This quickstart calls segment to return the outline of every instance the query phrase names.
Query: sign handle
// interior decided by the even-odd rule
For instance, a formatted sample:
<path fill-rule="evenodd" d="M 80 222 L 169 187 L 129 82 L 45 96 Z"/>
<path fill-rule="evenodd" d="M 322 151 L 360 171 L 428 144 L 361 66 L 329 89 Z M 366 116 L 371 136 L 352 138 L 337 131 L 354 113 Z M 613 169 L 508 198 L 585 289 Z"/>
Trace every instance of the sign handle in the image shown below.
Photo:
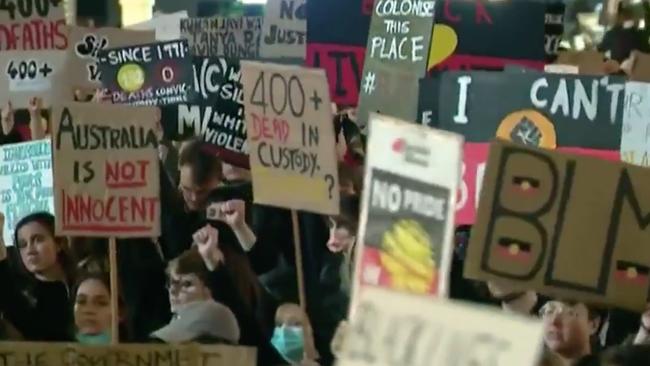
<path fill-rule="evenodd" d="M 111 306 L 111 345 L 119 345 L 119 324 L 118 281 L 117 252 L 117 243 L 115 237 L 109 237 L 109 256 L 110 278 Z"/>
<path fill-rule="evenodd" d="M 299 225 L 298 214 L 296 210 L 291 210 L 294 243 L 296 267 L 296 271 L 298 286 L 298 292 L 300 305 L 302 309 L 306 312 L 306 307 L 305 292 L 303 270 L 302 253 L 300 235 L 300 229 Z"/>

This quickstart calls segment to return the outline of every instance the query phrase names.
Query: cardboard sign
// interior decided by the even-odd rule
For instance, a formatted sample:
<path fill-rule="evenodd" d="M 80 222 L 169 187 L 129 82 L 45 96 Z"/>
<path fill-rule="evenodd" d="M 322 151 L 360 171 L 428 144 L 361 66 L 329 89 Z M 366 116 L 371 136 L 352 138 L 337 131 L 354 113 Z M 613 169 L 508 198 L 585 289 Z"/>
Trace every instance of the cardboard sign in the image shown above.
<path fill-rule="evenodd" d="M 532 73 L 511 74 L 479 71 L 445 73 L 438 79 L 424 79 L 420 86 L 420 120 L 430 122 L 431 126 L 458 133 L 465 137 L 463 183 L 458 202 L 457 224 L 473 224 L 488 151 L 488 144 L 495 136 L 526 145 L 596 156 L 614 160 L 619 160 L 622 116 L 624 100 L 624 79 L 619 77 L 602 77 Z M 431 99 L 438 94 L 440 99 Z M 432 89 L 437 90 L 435 94 L 430 93 Z"/>
<path fill-rule="evenodd" d="M 48 108 L 52 102 L 52 87 L 55 82 L 55 78 L 63 71 L 66 60 L 65 51 L 8 51 L 0 52 L 0 105 L 5 105 L 8 101 L 12 102 L 13 108 L 19 109 L 28 107 L 30 98 L 37 97 L 42 99 L 44 108 Z"/>
<path fill-rule="evenodd" d="M 543 326 L 541 321 L 507 314 L 499 310 L 464 303 L 429 299 L 418 296 L 399 294 L 382 289 L 374 288 L 363 292 L 357 312 L 347 334 L 338 366 L 374 366 L 407 365 L 446 366 L 452 365 L 535 366 L 542 350 Z"/>
<path fill-rule="evenodd" d="M 152 107 L 139 107 L 85 103 L 70 103 L 54 109 L 52 135 L 55 171 L 54 175 L 55 187 L 56 229 L 57 235 L 130 238 L 137 237 L 157 237 L 160 232 L 159 171 L 156 128 L 157 110 Z"/>
<path fill-rule="evenodd" d="M 0 5 L 0 51 L 13 50 L 65 50 L 68 46 L 68 35 L 65 28 L 66 20 L 66 11 L 69 1 L 33 0 L 5 0 Z"/>
<path fill-rule="evenodd" d="M 0 365 L 12 366 L 27 365 L 53 366 L 60 365 L 78 365 L 91 363 L 95 365 L 134 365 L 145 364 L 155 366 L 226 366 L 233 365 L 252 366 L 256 364 L 256 352 L 255 348 L 216 345 L 212 346 L 194 345 L 175 345 L 161 344 L 157 345 L 145 344 L 122 344 L 115 346 L 84 346 L 77 343 L 64 344 L 64 343 L 0 342 L 3 351 L 0 355 Z"/>
<path fill-rule="evenodd" d="M 357 116 L 357 122 L 362 130 L 366 128 L 369 112 L 376 112 L 380 110 L 382 114 L 390 115 L 402 119 L 413 120 L 417 112 L 417 98 L 403 99 L 398 103 L 390 102 L 386 99 L 380 97 L 379 91 L 388 90 L 397 84 L 386 81 L 410 75 L 412 80 L 406 84 L 406 89 L 413 88 L 411 95 L 417 95 L 417 79 L 426 75 L 434 16 L 434 9 L 435 1 L 389 0 L 377 0 L 375 4 L 370 29 L 361 86 Z M 402 75 L 390 75 L 393 71 Z"/>
<path fill-rule="evenodd" d="M 305 59 L 306 51 L 307 23 L 307 0 L 271 0 L 266 3 L 260 51 L 261 57 L 270 59 L 279 58 L 288 58 Z"/>
<path fill-rule="evenodd" d="M 188 14 L 186 10 L 181 11 L 170 14 L 157 14 L 150 20 L 128 26 L 127 29 L 136 30 L 155 30 L 155 39 L 158 41 L 171 41 L 181 38 L 180 25 L 181 20 L 187 18 Z"/>
<path fill-rule="evenodd" d="M 86 28 L 70 26 L 68 28 L 70 44 L 66 67 L 66 72 L 63 79 L 66 85 L 70 85 L 73 92 L 76 89 L 91 89 L 101 87 L 101 76 L 98 63 L 99 61 L 98 56 L 100 52 L 106 49 L 150 43 L 155 41 L 155 36 L 153 31 L 138 31 L 126 30 L 115 28 Z M 64 101 L 72 100 L 72 94 L 68 93 L 71 95 L 66 95 Z"/>
<path fill-rule="evenodd" d="M 215 146 L 218 150 L 221 159 L 231 164 L 242 167 L 248 167 L 248 150 L 246 138 L 246 126 L 244 120 L 244 93 L 241 84 L 241 75 L 239 62 L 229 61 L 224 58 L 215 58 L 193 57 L 195 99 L 192 103 L 162 108 L 162 121 L 166 137 L 175 140 L 181 140 L 194 136 L 201 136 L 203 140 Z"/>
<path fill-rule="evenodd" d="M 605 69 L 604 62 L 605 58 L 603 54 L 594 50 L 590 50 L 588 51 L 565 51 L 559 52 L 558 57 L 556 62 L 559 64 L 573 65 L 578 67 L 580 74 L 585 75 L 605 75 Z"/>
<path fill-rule="evenodd" d="M 38 140 L 18 144 L 4 145 L 0 147 L 0 211 L 5 215 L 4 238 L 5 245 L 13 245 L 13 235 L 16 223 L 25 216 L 37 212 L 54 212 L 53 191 L 52 160 L 51 145 L 49 140 Z"/>
<path fill-rule="evenodd" d="M 181 20 L 181 36 L 188 40 L 192 55 L 208 57 L 225 57 L 231 59 L 259 59 L 262 17 L 244 17 L 232 18 L 216 17 L 214 18 L 190 18 Z"/>
<path fill-rule="evenodd" d="M 579 66 L 566 64 L 549 64 L 544 66 L 544 72 L 548 73 L 565 74 L 569 74 L 576 75 L 580 73 L 579 70 Z"/>
<path fill-rule="evenodd" d="M 364 63 L 367 40 L 373 6 L 373 0 L 329 0 L 327 1 L 307 1 L 307 52 L 306 65 L 311 67 L 322 68 L 326 71 L 332 101 L 341 106 L 357 106 L 359 91 Z"/>
<path fill-rule="evenodd" d="M 459 182 L 462 146 L 462 137 L 451 133 L 431 129 L 382 115 L 372 114 L 366 166 L 364 195 L 358 236 L 363 244 L 358 250 L 355 283 L 361 284 L 354 289 L 362 293 L 367 286 L 378 286 L 394 290 L 423 294 L 445 296 L 448 290 L 448 274 L 451 262 L 452 249 L 454 204 Z"/>
<path fill-rule="evenodd" d="M 176 41 L 164 42 L 117 48 L 101 51 L 99 55 L 103 86 L 110 92 L 114 104 L 147 105 L 153 106 L 164 105 L 169 105 L 189 102 L 193 96 L 191 59 L 187 41 Z"/>
<path fill-rule="evenodd" d="M 429 65 L 429 69 L 441 70 L 502 70 L 506 64 L 516 64 L 542 70 L 546 58 L 545 43 L 551 43 L 551 39 L 545 37 L 546 29 L 545 17 L 547 12 L 547 3 L 539 1 L 502 1 L 496 2 L 484 0 L 468 1 L 443 0 L 436 3 L 436 25 L 433 36 L 432 56 Z M 557 34 L 549 29 L 549 36 Z"/>
<path fill-rule="evenodd" d="M 256 203 L 332 215 L 339 214 L 339 190 L 335 140 L 332 112 L 324 70 L 255 62 L 242 61 L 241 65 L 251 170 L 253 178 L 253 190 Z"/>
<path fill-rule="evenodd" d="M 632 310 L 645 309 L 649 288 L 650 246 L 647 245 L 650 235 L 647 229 L 650 197 L 650 171 L 644 168 L 583 156 L 565 154 L 503 142 L 494 142 L 491 147 L 477 219 L 473 229 L 465 265 L 465 276 L 472 279 L 493 280 L 519 288 L 536 290 L 546 295 L 615 306 Z"/>
<path fill-rule="evenodd" d="M 623 117 L 621 143 L 621 160 L 629 163 L 646 167 L 650 166 L 650 158 L 648 155 L 650 152 L 650 120 L 647 118 L 650 113 L 650 84 L 638 82 L 627 82 L 625 88 L 625 107 Z"/>

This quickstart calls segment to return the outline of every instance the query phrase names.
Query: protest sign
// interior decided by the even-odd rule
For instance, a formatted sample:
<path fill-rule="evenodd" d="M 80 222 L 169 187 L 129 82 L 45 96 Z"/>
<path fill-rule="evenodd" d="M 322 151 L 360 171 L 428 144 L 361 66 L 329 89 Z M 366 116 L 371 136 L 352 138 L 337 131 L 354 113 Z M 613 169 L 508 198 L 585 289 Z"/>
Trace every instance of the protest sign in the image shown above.
<path fill-rule="evenodd" d="M 472 279 L 493 280 L 517 288 L 535 290 L 545 295 L 636 310 L 645 309 L 649 287 L 650 248 L 647 244 L 650 236 L 647 230 L 650 195 L 650 171 L 644 168 L 585 156 L 573 155 L 532 148 L 506 142 L 494 142 L 491 146 L 476 224 L 473 228 L 465 266 L 465 276 Z"/>
<path fill-rule="evenodd" d="M 335 136 L 331 106 L 324 70 L 255 62 L 242 61 L 241 66 L 251 171 L 253 178 L 253 190 L 256 203 L 332 215 L 339 213 L 339 191 Z"/>
<path fill-rule="evenodd" d="M 443 73 L 439 79 L 423 80 L 420 86 L 420 117 L 422 121 L 437 122 L 436 127 L 465 135 L 463 183 L 458 205 L 457 224 L 473 224 L 489 143 L 496 136 L 521 144 L 597 156 L 615 160 L 619 159 L 625 80 L 620 77 L 603 77 L 534 73 L 521 73 L 513 74 L 479 71 Z M 429 97 L 431 88 L 436 89 L 440 100 L 434 100 Z"/>
<path fill-rule="evenodd" d="M 396 293 L 382 289 L 375 288 L 364 291 L 345 338 L 338 366 L 371 366 L 409 365 L 446 366 L 452 365 L 535 366 L 542 351 L 543 327 L 542 321 L 504 313 L 499 310 L 460 302 L 429 299 L 418 296 Z"/>
<path fill-rule="evenodd" d="M 566 5 L 560 0 L 555 0 L 555 2 L 550 1 L 546 3 L 545 25 L 544 46 L 547 62 L 553 62 L 557 57 L 561 41 L 564 34 L 564 24 L 565 20 L 564 18 Z"/>
<path fill-rule="evenodd" d="M 66 71 L 62 80 L 67 85 L 71 85 L 71 91 L 78 89 L 91 89 L 101 87 L 100 73 L 98 62 L 98 54 L 105 49 L 150 43 L 155 41 L 155 36 L 153 31 L 138 31 L 126 30 L 115 28 L 86 28 L 70 26 L 68 28 L 70 45 L 68 52 L 66 67 Z M 66 94 L 64 101 L 72 100 Z"/>
<path fill-rule="evenodd" d="M 260 50 L 260 54 L 262 58 L 270 59 L 285 58 L 292 58 L 304 60 L 306 55 L 307 9 L 306 0 L 271 0 L 266 3 Z"/>
<path fill-rule="evenodd" d="M 55 170 L 54 174 L 56 221 L 56 235 L 102 237 L 157 237 L 160 232 L 159 171 L 156 127 L 158 110 L 153 107 L 139 107 L 85 103 L 70 103 L 54 109 L 52 124 L 53 130 L 52 135 Z"/>
<path fill-rule="evenodd" d="M 231 59 L 259 59 L 262 17 L 239 17 L 235 18 L 215 17 L 213 18 L 192 18 L 182 19 L 180 27 L 182 37 L 188 40 L 192 56 L 225 57 Z"/>
<path fill-rule="evenodd" d="M 448 132 L 431 129 L 378 114 L 371 114 L 371 130 L 368 146 L 365 179 L 368 188 L 364 192 L 358 237 L 363 245 L 358 251 L 355 282 L 361 285 L 357 292 L 363 292 L 366 286 L 378 286 L 390 289 L 415 293 L 444 296 L 448 290 L 448 274 L 451 262 L 454 223 L 453 219 L 455 198 L 459 183 L 462 146 L 462 137 Z"/>
<path fill-rule="evenodd" d="M 99 53 L 99 69 L 102 76 L 102 84 L 109 91 L 113 103 L 118 104 L 143 105 L 168 105 L 189 102 L 193 95 L 191 58 L 189 52 L 187 41 L 178 41 L 163 42 L 104 50 Z"/>
<path fill-rule="evenodd" d="M 222 160 L 234 165 L 242 167 L 248 167 L 248 151 L 246 137 L 246 127 L 244 121 L 244 99 L 239 62 L 226 60 L 225 58 L 216 58 L 194 57 L 193 62 L 195 99 L 192 103 L 162 108 L 162 121 L 166 137 L 175 140 L 180 140 L 194 136 L 199 136 L 206 142 L 210 143 L 217 149 Z"/>
<path fill-rule="evenodd" d="M 54 212 L 51 145 L 49 140 L 38 140 L 24 143 L 6 145 L 0 146 L 0 212 L 5 214 L 4 241 L 5 245 L 13 245 L 13 235 L 16 223 L 25 216 L 35 212 Z"/>
<path fill-rule="evenodd" d="M 359 90 L 363 68 L 370 21 L 373 7 L 373 0 L 329 0 L 327 1 L 307 1 L 307 52 L 306 65 L 318 68 L 323 68 L 326 72 L 332 101 L 341 106 L 357 106 Z"/>
<path fill-rule="evenodd" d="M 13 50 L 65 50 L 68 46 L 68 35 L 65 28 L 66 20 L 66 9 L 69 5 L 69 1 L 35 0 L 3 0 L 0 4 L 0 51 Z"/>
<path fill-rule="evenodd" d="M 126 344 L 110 346 L 87 346 L 76 343 L 65 343 L 1 342 L 0 365 L 5 366 L 32 365 L 48 366 L 89 364 L 98 365 L 139 365 L 144 364 L 154 366 L 228 366 L 232 365 L 251 366 L 256 365 L 256 349 L 247 347 L 217 345 L 211 346 L 196 345 L 142 344 Z"/>
<path fill-rule="evenodd" d="M 558 14 L 554 8 L 547 8 L 547 3 L 540 1 L 510 1 L 496 2 L 483 0 L 465 1 L 444 0 L 436 3 L 436 24 L 432 51 L 437 55 L 429 61 L 429 69 L 444 70 L 464 70 L 468 69 L 501 70 L 507 64 L 517 64 L 542 70 L 546 59 L 545 38 L 549 44 L 549 48 L 553 48 L 552 40 L 556 40 L 557 30 L 546 24 L 545 20 L 547 11 L 551 14 Z M 548 29 L 549 39 L 545 34 Z"/>
<path fill-rule="evenodd" d="M 620 152 L 622 161 L 629 163 L 646 167 L 650 166 L 650 158 L 648 154 L 650 151 L 650 121 L 647 117 L 650 113 L 650 84 L 638 82 L 627 82 L 625 88 L 625 105 L 623 117 Z"/>
<path fill-rule="evenodd" d="M 387 99 L 382 91 L 389 90 L 399 84 L 388 81 L 406 77 L 408 81 L 402 89 L 411 90 L 410 95 L 417 96 L 417 84 L 420 77 L 426 75 L 434 16 L 434 9 L 435 1 L 416 0 L 377 0 L 374 7 L 373 17 L 371 21 L 360 92 L 357 116 L 357 122 L 361 129 L 365 129 L 368 121 L 368 113 L 372 111 L 408 120 L 414 120 L 417 116 L 417 97 L 400 99 L 400 103 L 394 103 L 394 99 Z"/>
<path fill-rule="evenodd" d="M 188 17 L 187 10 L 180 11 L 170 14 L 157 14 L 150 20 L 128 26 L 126 29 L 137 30 L 155 30 L 155 39 L 158 41 L 170 41 L 182 38 L 181 37 L 180 28 L 180 21 Z"/>
<path fill-rule="evenodd" d="M 53 95 L 52 90 L 55 81 L 55 77 L 63 71 L 66 62 L 65 51 L 51 50 L 47 51 L 6 51 L 0 52 L 0 105 L 5 105 L 8 101 L 12 102 L 13 109 L 28 108 L 30 99 L 36 97 L 41 98 L 44 107 L 48 108 L 51 104 Z"/>

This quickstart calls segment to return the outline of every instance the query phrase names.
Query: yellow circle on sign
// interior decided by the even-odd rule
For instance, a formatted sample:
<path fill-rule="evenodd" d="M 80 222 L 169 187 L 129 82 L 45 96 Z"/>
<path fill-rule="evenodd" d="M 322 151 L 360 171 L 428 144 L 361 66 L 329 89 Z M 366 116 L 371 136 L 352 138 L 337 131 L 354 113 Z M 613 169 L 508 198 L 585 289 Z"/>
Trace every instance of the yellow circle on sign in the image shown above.
<path fill-rule="evenodd" d="M 140 65 L 134 64 L 125 64 L 118 70 L 117 77 L 118 84 L 122 90 L 129 92 L 133 92 L 141 89 L 144 84 L 145 79 L 145 75 L 144 71 Z"/>
<path fill-rule="evenodd" d="M 449 58 L 456 50 L 458 43 L 458 37 L 454 29 L 447 25 L 438 24 L 433 27 L 431 44 L 428 65 L 428 69 L 430 69 Z"/>

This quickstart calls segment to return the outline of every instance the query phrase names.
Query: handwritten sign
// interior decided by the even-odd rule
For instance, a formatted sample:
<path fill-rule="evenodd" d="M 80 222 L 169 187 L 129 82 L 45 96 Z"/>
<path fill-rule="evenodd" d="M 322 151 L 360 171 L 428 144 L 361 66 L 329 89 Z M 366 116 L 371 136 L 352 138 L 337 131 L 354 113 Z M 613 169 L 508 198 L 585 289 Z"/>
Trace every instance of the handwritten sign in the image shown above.
<path fill-rule="evenodd" d="M 395 70 L 411 76 L 411 80 L 406 88 L 414 90 L 410 95 L 417 95 L 417 80 L 426 74 L 434 17 L 434 9 L 435 1 L 417 0 L 376 0 L 370 30 L 362 78 L 357 121 L 362 129 L 366 128 L 370 111 L 389 115 L 408 120 L 415 120 L 417 111 L 417 98 L 405 98 L 396 103 L 380 96 L 378 91 L 387 90 L 393 86 L 387 81 L 391 79 L 389 74 Z"/>
<path fill-rule="evenodd" d="M 160 234 L 159 172 L 156 129 L 157 108 L 79 103 L 71 103 L 55 109 L 53 116 L 53 144 L 55 172 L 54 176 L 55 186 L 56 227 L 57 235 L 108 237 L 156 237 Z"/>
<path fill-rule="evenodd" d="M 181 36 L 188 40 L 192 55 L 208 57 L 223 57 L 235 59 L 259 59 L 262 17 L 244 17 L 232 18 L 216 17 L 214 18 L 190 18 L 181 20 Z"/>
<path fill-rule="evenodd" d="M 359 237 L 363 238 L 354 282 L 361 285 L 361 293 L 369 286 L 377 286 L 395 290 L 421 294 L 445 296 L 448 290 L 448 273 L 451 265 L 454 205 L 460 174 L 462 138 L 457 135 L 424 127 L 382 115 L 371 114 L 371 128 L 365 178 L 367 188 L 364 193 Z"/>
<path fill-rule="evenodd" d="M 382 289 L 372 288 L 362 294 L 358 309 L 352 321 L 338 366 L 364 366 L 417 365 L 438 366 L 461 365 L 492 366 L 535 366 L 542 350 L 543 328 L 541 321 L 507 314 L 499 310 L 456 302 L 428 299 L 423 297 L 396 293 Z"/>
<path fill-rule="evenodd" d="M 647 301 L 650 275 L 650 234 L 647 229 L 650 197 L 650 173 L 647 169 L 585 156 L 572 155 L 531 148 L 504 142 L 494 142 L 491 147 L 476 224 L 473 228 L 465 269 L 465 276 L 473 279 L 494 280 L 519 288 L 532 289 L 551 296 L 616 306 L 633 310 L 643 310 Z"/>
<path fill-rule="evenodd" d="M 187 41 L 169 41 L 150 44 L 117 48 L 101 51 L 99 55 L 103 86 L 110 92 L 114 104 L 147 105 L 153 106 L 186 103 L 192 98 L 192 66 Z"/>
<path fill-rule="evenodd" d="M 8 101 L 12 102 L 14 108 L 28 108 L 30 98 L 39 97 L 43 102 L 43 106 L 47 108 L 51 105 L 52 96 L 52 87 L 55 81 L 55 77 L 63 71 L 65 60 L 65 51 L 49 51 L 6 51 L 0 52 L 0 104 L 5 106 Z"/>
<path fill-rule="evenodd" d="M 0 147 L 0 197 L 0 212 L 5 214 L 4 241 L 5 245 L 13 245 L 13 235 L 16 223 L 25 216 L 35 212 L 54 212 L 52 164 L 51 144 L 49 140 L 39 140 L 18 144 L 4 145 Z"/>
<path fill-rule="evenodd" d="M 326 214 L 337 214 L 339 209 L 339 191 L 333 120 L 326 78 L 323 70 L 254 62 L 242 61 L 241 65 L 251 170 L 253 177 L 253 190 L 256 203 Z"/>
<path fill-rule="evenodd" d="M 305 59 L 306 52 L 307 20 L 307 0 L 271 0 L 266 3 L 265 11 L 260 49 L 260 55 L 264 58 L 288 58 Z"/>
<path fill-rule="evenodd" d="M 650 166 L 650 148 L 649 144 L 650 136 L 650 120 L 646 117 L 650 115 L 650 84 L 638 82 L 627 82 L 625 88 L 625 106 L 622 125 L 621 146 L 621 160 L 630 163 L 646 167 Z"/>
<path fill-rule="evenodd" d="M 66 11 L 67 1 L 37 0 L 2 0 L 0 4 L 0 51 L 13 50 L 65 50 L 68 46 L 68 36 L 65 28 L 66 20 Z"/>
<path fill-rule="evenodd" d="M 194 136 L 200 136 L 204 141 L 213 145 L 217 148 L 222 160 L 237 166 L 248 167 L 248 150 L 246 138 L 246 126 L 244 120 L 244 93 L 241 84 L 241 75 L 239 62 L 229 61 L 224 58 L 216 58 L 194 57 L 193 62 L 195 99 L 193 103 L 164 108 L 162 112 L 162 122 L 167 136 L 175 141 Z"/>
<path fill-rule="evenodd" d="M 177 345 L 124 344 L 116 346 L 85 346 L 78 344 L 16 342 L 18 343 L 1 342 L 0 365 L 5 366 L 32 365 L 48 366 L 88 364 L 99 365 L 112 365 L 125 364 L 132 365 L 145 364 L 153 366 L 226 366 L 231 365 L 252 366 L 256 364 L 256 352 L 255 348 L 225 346 Z"/>
<path fill-rule="evenodd" d="M 435 127 L 461 134 L 465 137 L 463 183 L 458 202 L 456 222 L 460 224 L 473 224 L 490 141 L 495 137 L 534 147 L 539 147 L 596 156 L 604 158 L 618 160 L 620 147 L 625 81 L 619 77 L 604 77 L 534 73 L 502 73 L 478 71 L 462 72 L 445 72 L 438 78 L 423 80 L 420 86 L 420 120 Z"/>
<path fill-rule="evenodd" d="M 169 41 L 176 40 L 181 38 L 180 27 L 180 21 L 188 17 L 187 10 L 180 11 L 170 14 L 157 14 L 150 20 L 128 26 L 127 29 L 136 30 L 155 30 L 155 39 L 158 41 Z"/>
<path fill-rule="evenodd" d="M 155 41 L 155 36 L 153 31 L 138 31 L 126 30 L 115 28 L 86 28 L 70 26 L 68 28 L 70 42 L 70 46 L 68 52 L 64 82 L 72 87 L 71 91 L 78 89 L 89 89 L 101 87 L 101 74 L 99 70 L 99 53 L 105 49 L 151 43 Z M 69 97 L 64 100 L 71 100 L 72 93 Z"/>
<path fill-rule="evenodd" d="M 307 1 L 307 52 L 306 65 L 318 68 L 323 68 L 326 72 L 332 101 L 341 106 L 356 106 L 358 102 L 359 90 L 363 68 L 370 21 L 373 5 L 373 0 L 330 0 L 326 1 Z"/>

